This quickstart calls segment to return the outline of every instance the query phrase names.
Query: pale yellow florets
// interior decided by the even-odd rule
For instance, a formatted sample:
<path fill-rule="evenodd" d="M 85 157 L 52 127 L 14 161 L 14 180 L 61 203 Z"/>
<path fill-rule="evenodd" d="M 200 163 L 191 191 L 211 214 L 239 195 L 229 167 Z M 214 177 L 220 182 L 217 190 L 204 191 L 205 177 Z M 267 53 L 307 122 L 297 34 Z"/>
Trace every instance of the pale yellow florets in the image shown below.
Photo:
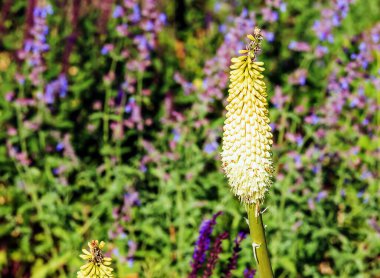
<path fill-rule="evenodd" d="M 102 250 L 105 244 L 103 241 L 99 243 L 98 240 L 93 240 L 87 244 L 91 250 L 82 249 L 83 254 L 80 255 L 81 258 L 87 261 L 86 264 L 81 267 L 79 272 L 77 272 L 77 278 L 109 278 L 113 277 L 113 269 L 110 267 L 111 263 L 111 258 L 103 256 Z"/>
<path fill-rule="evenodd" d="M 254 36 L 250 35 L 248 37 L 251 41 L 246 50 L 240 50 L 244 55 L 236 58 L 232 58 L 228 101 L 226 118 L 224 128 L 222 158 L 223 166 L 233 192 L 242 202 L 249 204 L 256 203 L 264 198 L 265 193 L 271 185 L 273 168 L 271 154 L 271 147 L 273 143 L 271 129 L 269 125 L 270 121 L 268 115 L 266 86 L 263 80 L 263 62 L 259 62 L 255 61 L 256 54 L 260 49 L 261 36 L 260 31 L 256 29 Z"/>

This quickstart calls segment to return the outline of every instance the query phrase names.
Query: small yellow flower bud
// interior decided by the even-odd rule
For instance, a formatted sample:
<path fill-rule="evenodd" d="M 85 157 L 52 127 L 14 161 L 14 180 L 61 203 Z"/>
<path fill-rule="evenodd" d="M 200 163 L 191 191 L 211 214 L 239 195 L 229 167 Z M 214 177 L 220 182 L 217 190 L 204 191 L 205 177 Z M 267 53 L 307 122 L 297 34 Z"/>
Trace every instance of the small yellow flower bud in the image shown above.
<path fill-rule="evenodd" d="M 103 256 L 102 249 L 104 248 L 105 244 L 102 240 L 99 244 L 98 240 L 93 240 L 87 244 L 91 250 L 82 249 L 83 254 L 80 255 L 81 258 L 87 261 L 80 269 L 77 273 L 78 278 L 113 278 L 113 272 L 112 274 L 113 269 L 110 267 L 111 263 L 111 258 Z"/>
<path fill-rule="evenodd" d="M 227 113 L 224 128 L 222 157 L 223 167 L 233 192 L 243 203 L 250 204 L 260 202 L 264 197 L 265 193 L 271 185 L 273 168 L 271 156 L 272 135 L 269 123 L 269 116 L 266 88 L 262 75 L 264 63 L 255 61 L 257 54 L 260 50 L 260 45 L 262 38 L 260 30 L 255 28 L 254 35 L 247 36 L 251 41 L 247 46 L 247 50 L 239 52 L 244 55 L 237 57 L 231 59 L 232 65 L 231 64 L 229 94 L 227 100 L 229 103 L 226 107 Z"/>

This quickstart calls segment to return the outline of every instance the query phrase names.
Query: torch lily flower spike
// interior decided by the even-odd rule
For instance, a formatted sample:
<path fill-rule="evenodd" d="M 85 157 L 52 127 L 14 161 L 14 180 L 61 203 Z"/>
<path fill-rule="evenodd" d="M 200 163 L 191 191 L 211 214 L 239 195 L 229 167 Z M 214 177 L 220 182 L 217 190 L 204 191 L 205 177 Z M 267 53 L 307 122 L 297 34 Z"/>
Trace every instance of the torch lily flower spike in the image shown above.
<path fill-rule="evenodd" d="M 227 99 L 229 103 L 226 107 L 227 113 L 224 128 L 222 158 L 223 166 L 233 193 L 245 204 L 255 204 L 263 200 L 265 194 L 272 182 L 272 175 L 273 169 L 271 155 L 271 147 L 273 143 L 269 117 L 266 88 L 263 78 L 262 72 L 264 71 L 263 62 L 256 61 L 257 54 L 260 50 L 260 45 L 262 38 L 260 29 L 256 28 L 254 34 L 247 36 L 250 40 L 246 50 L 241 50 L 242 55 L 232 59 L 230 75 L 229 95 Z"/>
<path fill-rule="evenodd" d="M 254 258 L 256 262 L 260 278 L 269 278 L 273 277 L 260 209 L 260 205 L 264 199 L 265 195 L 272 183 L 273 175 L 273 168 L 271 148 L 273 143 L 268 108 L 266 86 L 263 80 L 264 63 L 257 60 L 257 56 L 261 49 L 262 35 L 260 29 L 256 27 L 253 35 L 248 35 L 249 42 L 244 50 L 238 52 L 243 55 L 231 59 L 229 92 L 226 118 L 224 126 L 222 154 L 222 164 L 232 191 L 246 207 L 247 211 Z"/>
<path fill-rule="evenodd" d="M 77 278 L 109 278 L 114 277 L 112 273 L 113 269 L 110 267 L 111 263 L 111 258 L 103 256 L 102 250 L 105 244 L 102 240 L 99 244 L 98 240 L 93 240 L 87 244 L 91 250 L 82 249 L 83 254 L 79 256 L 88 262 L 82 266 L 77 274 Z"/>

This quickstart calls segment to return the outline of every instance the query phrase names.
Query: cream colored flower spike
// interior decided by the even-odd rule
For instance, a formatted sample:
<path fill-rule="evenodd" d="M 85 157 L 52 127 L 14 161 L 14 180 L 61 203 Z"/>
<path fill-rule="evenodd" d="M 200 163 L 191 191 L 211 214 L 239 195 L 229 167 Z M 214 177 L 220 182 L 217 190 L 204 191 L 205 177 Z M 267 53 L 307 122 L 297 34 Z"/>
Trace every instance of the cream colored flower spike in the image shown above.
<path fill-rule="evenodd" d="M 273 167 L 271 155 L 271 147 L 273 143 L 271 129 L 269 125 L 270 121 L 268 115 L 266 86 L 262 79 L 263 66 L 265 63 L 256 61 L 256 56 L 260 49 L 260 45 L 262 38 L 260 29 L 255 28 L 254 35 L 247 36 L 250 40 L 246 50 L 241 50 L 242 56 L 232 59 L 230 75 L 229 95 L 227 99 L 229 103 L 226 107 L 227 113 L 224 127 L 222 153 L 223 168 L 228 178 L 233 193 L 243 202 L 249 204 L 256 203 L 264 198 L 265 193 L 272 183 L 272 177 Z"/>

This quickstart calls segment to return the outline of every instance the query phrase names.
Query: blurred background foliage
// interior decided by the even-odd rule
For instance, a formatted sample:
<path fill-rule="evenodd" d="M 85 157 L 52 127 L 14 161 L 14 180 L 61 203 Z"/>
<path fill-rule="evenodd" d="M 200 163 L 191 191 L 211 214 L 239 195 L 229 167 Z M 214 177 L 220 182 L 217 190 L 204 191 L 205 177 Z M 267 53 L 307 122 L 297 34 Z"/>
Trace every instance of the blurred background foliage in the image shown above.
<path fill-rule="evenodd" d="M 360 0 L 308 1 L 216 1 L 90 0 L 22 1 L 2 0 L 0 18 L 0 269 L 3 277 L 73 277 L 81 264 L 80 251 L 90 239 L 105 240 L 118 277 L 186 277 L 190 270 L 190 262 L 200 223 L 216 211 L 223 211 L 215 230 L 229 232 L 230 240 L 224 240 L 220 263 L 213 275 L 218 278 L 232 251 L 233 239 L 241 232 L 248 232 L 244 210 L 230 192 L 220 166 L 219 156 L 230 60 L 245 44 L 245 37 L 256 25 L 262 28 L 266 39 L 259 59 L 265 62 L 274 140 L 275 182 L 266 200 L 264 218 L 275 277 L 380 277 L 379 163 L 380 153 L 379 129 L 380 83 L 380 2 Z M 240 278 L 245 268 L 253 263 L 251 244 L 246 238 L 243 242 L 238 267 L 233 273 Z"/>

